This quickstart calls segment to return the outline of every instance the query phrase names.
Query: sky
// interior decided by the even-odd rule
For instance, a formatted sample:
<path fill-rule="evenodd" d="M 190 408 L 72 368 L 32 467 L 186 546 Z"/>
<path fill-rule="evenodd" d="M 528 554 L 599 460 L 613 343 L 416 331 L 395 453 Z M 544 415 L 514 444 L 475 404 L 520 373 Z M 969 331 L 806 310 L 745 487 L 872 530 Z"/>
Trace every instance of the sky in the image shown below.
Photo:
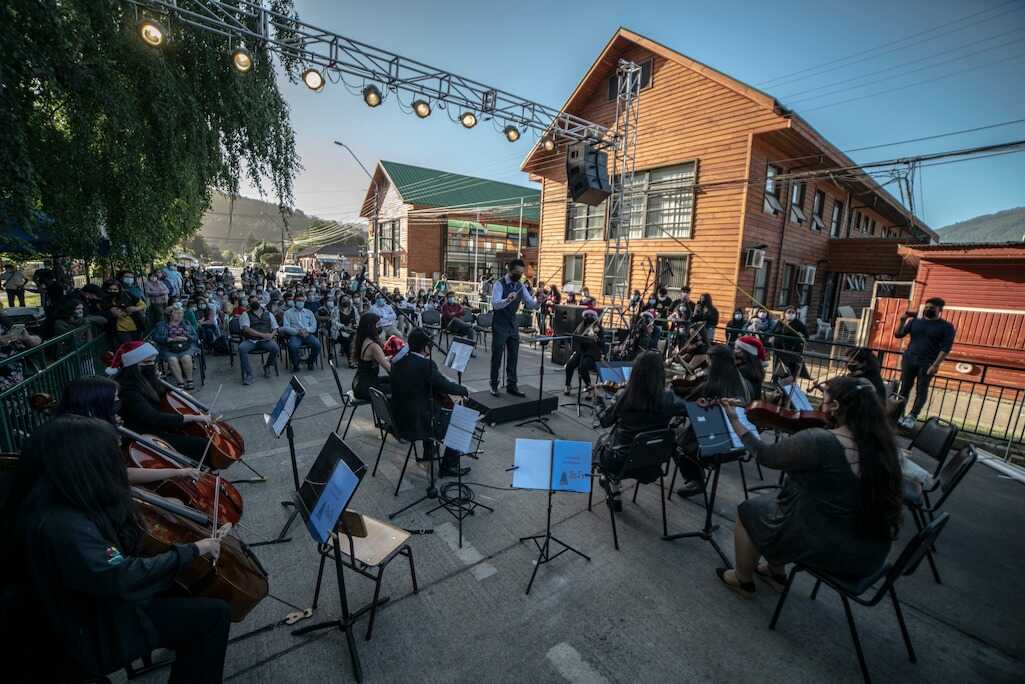
<path fill-rule="evenodd" d="M 560 107 L 618 27 L 623 26 L 765 91 L 806 119 L 839 149 L 847 150 L 1025 119 L 1025 0 L 861 0 L 857 3 L 828 0 L 790 0 L 785 3 L 721 0 L 543 2 L 532 0 L 509 2 L 294 0 L 302 21 L 556 108 Z M 518 167 L 534 138 L 530 133 L 511 144 L 489 124 L 466 130 L 437 111 L 426 121 L 402 111 L 392 97 L 373 110 L 337 82 L 318 93 L 281 79 L 304 168 L 295 182 L 295 206 L 308 214 L 342 221 L 355 219 L 369 180 L 345 150 L 332 144 L 335 139 L 347 143 L 370 170 L 380 158 L 515 183 L 530 184 Z M 982 214 L 1025 205 L 1025 152 L 924 169 L 920 178 L 921 201 L 915 212 L 934 229 Z M 1012 125 L 926 141 L 848 153 L 859 163 L 1025 139 L 1025 120 Z M 254 190 L 243 185 L 244 195 L 257 196 Z"/>

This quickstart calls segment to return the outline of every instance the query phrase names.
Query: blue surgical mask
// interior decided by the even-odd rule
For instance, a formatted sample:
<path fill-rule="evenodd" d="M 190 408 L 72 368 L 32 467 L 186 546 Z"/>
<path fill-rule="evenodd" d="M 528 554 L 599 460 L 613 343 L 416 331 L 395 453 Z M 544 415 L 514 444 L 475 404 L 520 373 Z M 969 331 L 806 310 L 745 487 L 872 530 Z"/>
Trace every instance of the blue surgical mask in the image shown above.
<path fill-rule="evenodd" d="M 384 306 L 386 302 L 384 298 L 377 298 L 376 303 L 377 306 Z"/>
<path fill-rule="evenodd" d="M 301 300 L 295 300 L 294 302 L 294 306 L 296 309 L 300 309 L 304 308 L 305 304 L 305 301 Z"/>

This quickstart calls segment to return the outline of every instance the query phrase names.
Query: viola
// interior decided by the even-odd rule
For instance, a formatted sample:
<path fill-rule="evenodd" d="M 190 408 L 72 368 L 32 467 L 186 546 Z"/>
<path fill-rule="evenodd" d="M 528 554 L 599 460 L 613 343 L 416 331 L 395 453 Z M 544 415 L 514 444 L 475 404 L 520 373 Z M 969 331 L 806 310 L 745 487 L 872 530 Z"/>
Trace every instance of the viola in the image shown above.
<path fill-rule="evenodd" d="M 245 455 L 245 443 L 243 438 L 230 424 L 223 420 L 216 420 L 211 423 L 185 423 L 181 429 L 183 433 L 200 437 L 209 441 L 207 459 L 211 468 L 218 470 L 226 469 Z M 184 416 L 195 415 L 209 415 L 209 409 L 187 393 L 164 382 L 166 390 L 161 400 L 161 410 L 168 413 L 173 413 Z"/>
<path fill-rule="evenodd" d="M 802 411 L 785 408 L 765 401 L 754 401 L 745 408 L 746 414 L 751 423 L 760 429 L 771 429 L 787 433 L 791 433 L 810 428 L 823 428 L 828 429 L 833 427 L 833 421 L 825 413 L 818 411 Z"/>
<path fill-rule="evenodd" d="M 696 373 L 689 375 L 676 377 L 669 381 L 669 388 L 678 396 L 685 398 L 689 395 L 692 390 L 703 383 L 706 379 L 704 373 Z"/>
<path fill-rule="evenodd" d="M 163 497 L 177 500 L 189 507 L 212 517 L 214 502 L 217 502 L 217 520 L 236 524 L 240 521 L 243 511 L 243 502 L 241 494 L 231 483 L 220 479 L 220 492 L 217 492 L 218 478 L 209 472 L 203 472 L 197 482 L 191 478 L 171 478 L 145 485 L 147 489 Z M 194 467 L 193 463 L 173 450 L 169 444 L 152 435 L 140 435 L 119 426 L 119 432 L 127 438 L 124 448 L 126 465 L 139 468 L 183 468 Z"/>
<path fill-rule="evenodd" d="M 241 622 L 269 593 L 268 575 L 257 559 L 242 541 L 231 535 L 222 537 L 219 559 L 215 562 L 210 558 L 198 557 L 180 570 L 175 582 L 184 593 L 190 596 L 221 599 L 229 603 L 232 622 Z M 212 536 L 210 523 L 206 516 L 175 501 L 163 498 L 145 490 L 132 488 L 132 496 L 136 512 L 144 533 L 140 551 L 140 556 L 152 556 L 169 550 L 174 544 L 190 544 Z"/>

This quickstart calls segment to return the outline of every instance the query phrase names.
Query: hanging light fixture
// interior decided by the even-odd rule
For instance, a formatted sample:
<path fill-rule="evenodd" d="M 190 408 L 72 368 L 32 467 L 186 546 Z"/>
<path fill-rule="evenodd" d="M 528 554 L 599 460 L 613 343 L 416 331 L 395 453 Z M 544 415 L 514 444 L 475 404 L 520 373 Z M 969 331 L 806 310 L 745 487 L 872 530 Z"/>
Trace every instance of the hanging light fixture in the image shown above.
<path fill-rule="evenodd" d="M 431 113 L 431 106 L 426 100 L 420 99 L 413 102 L 412 105 L 413 110 L 419 118 L 427 118 Z"/>
<path fill-rule="evenodd" d="M 137 26 L 137 31 L 142 40 L 149 45 L 153 47 L 161 47 L 166 41 L 166 32 L 163 26 L 157 21 L 153 19 L 142 19 Z"/>
<path fill-rule="evenodd" d="M 556 146 L 554 138 L 550 135 L 544 135 L 541 139 L 540 144 L 543 150 L 547 152 L 552 152 L 555 150 Z"/>
<path fill-rule="evenodd" d="M 470 111 L 467 111 L 460 114 L 459 119 L 460 123 L 467 129 L 472 128 L 477 125 L 477 118 L 476 114 Z"/>
<path fill-rule="evenodd" d="M 363 98 L 366 104 L 371 107 L 376 107 L 380 105 L 383 99 L 381 92 L 375 85 L 372 84 L 365 87 L 362 92 Z"/>
<path fill-rule="evenodd" d="M 241 73 L 247 73 L 252 69 L 253 61 L 251 53 L 244 47 L 241 46 L 232 51 L 231 56 L 232 63 L 235 69 Z"/>
<path fill-rule="evenodd" d="M 325 87 L 325 80 L 322 74 L 317 69 L 309 68 L 302 73 L 301 77 L 306 86 L 315 92 L 320 92 Z"/>
<path fill-rule="evenodd" d="M 518 128 L 512 125 L 509 125 L 504 128 L 503 132 L 505 136 L 509 142 L 515 142 L 519 140 L 521 134 Z"/>

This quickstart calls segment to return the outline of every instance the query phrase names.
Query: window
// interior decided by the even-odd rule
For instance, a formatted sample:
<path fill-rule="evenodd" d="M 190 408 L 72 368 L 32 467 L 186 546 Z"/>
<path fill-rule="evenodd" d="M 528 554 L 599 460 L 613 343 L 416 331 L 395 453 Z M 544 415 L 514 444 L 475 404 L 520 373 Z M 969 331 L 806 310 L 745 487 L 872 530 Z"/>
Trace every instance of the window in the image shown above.
<path fill-rule="evenodd" d="M 653 63 L 653 59 L 648 59 L 640 64 L 641 69 L 640 76 L 640 90 L 648 88 L 651 84 L 651 80 Z M 608 100 L 613 101 L 617 99 L 618 95 L 618 74 L 613 74 L 608 80 Z"/>
<path fill-rule="evenodd" d="M 396 220 L 381 222 L 378 238 L 378 250 L 381 252 L 388 252 L 400 249 L 400 222 Z"/>
<path fill-rule="evenodd" d="M 877 224 L 875 219 L 872 219 L 870 222 L 868 231 L 870 235 L 874 236 L 876 232 L 876 230 Z"/>
<path fill-rule="evenodd" d="M 811 221 L 812 230 L 821 231 L 824 226 L 823 218 L 825 199 L 825 193 L 820 190 L 816 190 L 813 199 L 813 205 Z"/>
<path fill-rule="evenodd" d="M 765 302 L 767 294 L 767 286 L 771 269 L 771 262 L 767 260 L 762 268 L 755 271 L 755 277 L 753 291 L 753 295 L 757 305 L 761 305 Z"/>
<path fill-rule="evenodd" d="M 584 255 L 568 255 L 564 257 L 563 271 L 564 275 L 564 286 L 572 284 L 575 288 L 578 293 L 583 286 L 584 274 Z"/>
<path fill-rule="evenodd" d="M 605 256 L 605 266 L 603 278 L 603 288 L 602 292 L 604 296 L 610 296 L 625 297 L 628 284 L 628 275 L 630 259 L 629 254 L 611 254 Z"/>
<path fill-rule="evenodd" d="M 790 220 L 796 223 L 803 223 L 805 219 L 803 208 L 805 197 L 806 184 L 802 182 L 794 182 L 791 187 L 790 210 Z"/>
<path fill-rule="evenodd" d="M 689 266 L 689 255 L 675 255 L 673 256 L 658 256 L 657 261 L 656 281 L 659 286 L 664 287 L 669 291 L 678 293 L 681 289 L 687 285 Z"/>
<path fill-rule="evenodd" d="M 833 205 L 831 216 L 830 232 L 830 236 L 834 238 L 840 238 L 842 235 L 842 222 L 844 206 L 843 202 L 836 200 Z"/>
<path fill-rule="evenodd" d="M 865 291 L 867 288 L 867 276 L 860 274 L 846 274 L 844 277 L 844 289 L 852 291 Z"/>
<path fill-rule="evenodd" d="M 776 216 L 783 211 L 782 207 L 779 201 L 779 186 L 776 178 L 781 172 L 779 168 L 773 165 L 768 165 L 766 171 L 766 178 L 764 192 L 763 210 Z"/>
<path fill-rule="evenodd" d="M 582 240 L 601 239 L 604 231 L 606 201 L 596 206 L 570 202 L 567 211 L 566 240 Z"/>
<path fill-rule="evenodd" d="M 796 266 L 792 264 L 784 264 L 782 278 L 777 295 L 776 302 L 777 306 L 782 307 L 789 304 L 793 286 L 796 275 Z"/>
<path fill-rule="evenodd" d="M 635 173 L 632 184 L 626 190 L 624 201 L 625 226 L 610 227 L 610 238 L 614 239 L 618 234 L 632 238 L 658 238 L 670 236 L 680 238 L 691 237 L 696 162 L 690 163 Z"/>
<path fill-rule="evenodd" d="M 848 237 L 851 237 L 852 235 L 860 230 L 860 225 L 861 217 L 860 212 L 854 211 L 851 219 L 850 226 L 848 232 Z"/>

